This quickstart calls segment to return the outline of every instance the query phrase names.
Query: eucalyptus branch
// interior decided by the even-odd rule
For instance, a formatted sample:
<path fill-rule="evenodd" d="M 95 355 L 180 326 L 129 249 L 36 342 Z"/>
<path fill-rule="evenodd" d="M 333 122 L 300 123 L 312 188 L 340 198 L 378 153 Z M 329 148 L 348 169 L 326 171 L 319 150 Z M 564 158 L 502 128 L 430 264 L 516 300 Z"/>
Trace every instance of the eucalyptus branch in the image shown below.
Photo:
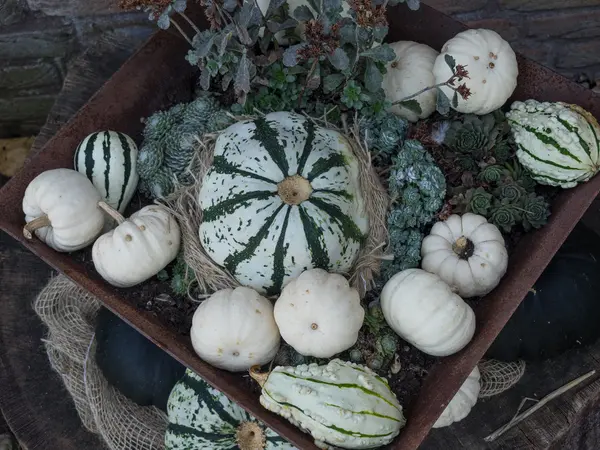
<path fill-rule="evenodd" d="M 193 46 L 193 42 L 176 21 L 173 20 L 173 18 L 169 18 L 170 22 L 170 24 L 174 26 L 186 40 L 191 46 Z"/>
<path fill-rule="evenodd" d="M 417 92 L 407 96 L 403 98 L 392 103 L 392 106 L 398 104 L 416 97 L 430 90 L 444 86 L 448 85 L 448 81 L 434 85 L 430 86 L 429 86 Z"/>

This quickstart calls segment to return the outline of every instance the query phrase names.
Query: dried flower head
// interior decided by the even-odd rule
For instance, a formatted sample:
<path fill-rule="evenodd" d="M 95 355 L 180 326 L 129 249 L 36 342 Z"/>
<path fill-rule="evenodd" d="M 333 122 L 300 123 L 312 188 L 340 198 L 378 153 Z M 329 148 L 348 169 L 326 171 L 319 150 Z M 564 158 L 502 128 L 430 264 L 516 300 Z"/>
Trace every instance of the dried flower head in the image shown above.
<path fill-rule="evenodd" d="M 318 19 L 308 20 L 306 24 L 305 34 L 308 45 L 305 46 L 298 51 L 298 58 L 301 60 L 308 60 L 312 58 L 317 58 L 324 55 L 331 55 L 339 46 L 339 30 L 340 26 L 339 23 L 333 24 L 330 28 L 329 33 L 325 33 L 324 24 Z"/>
<path fill-rule="evenodd" d="M 370 0 L 349 0 L 348 4 L 355 13 L 356 15 L 356 22 L 359 26 L 367 28 L 373 28 L 379 26 L 387 26 L 386 9 L 384 5 L 376 5 Z"/>
<path fill-rule="evenodd" d="M 463 84 L 459 86 L 456 90 L 461 97 L 465 100 L 467 100 L 472 94 L 470 90 L 466 85 L 464 82 Z"/>
<path fill-rule="evenodd" d="M 461 65 L 457 65 L 455 68 L 455 75 L 458 76 L 462 81 L 462 78 L 470 78 L 469 75 L 468 71 L 466 70 L 466 66 Z"/>

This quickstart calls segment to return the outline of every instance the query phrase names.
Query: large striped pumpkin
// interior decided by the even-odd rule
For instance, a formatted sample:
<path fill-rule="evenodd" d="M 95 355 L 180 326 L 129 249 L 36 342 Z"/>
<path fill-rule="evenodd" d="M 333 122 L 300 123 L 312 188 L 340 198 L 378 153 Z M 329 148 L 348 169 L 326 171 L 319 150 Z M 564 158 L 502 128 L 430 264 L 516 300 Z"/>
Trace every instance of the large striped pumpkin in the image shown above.
<path fill-rule="evenodd" d="M 203 221 L 199 229 L 202 245 L 215 262 L 225 267 L 241 284 L 249 286 L 262 293 L 277 294 L 288 281 L 310 268 L 321 268 L 334 272 L 348 272 L 354 263 L 364 237 L 369 229 L 360 188 L 358 162 L 347 139 L 338 132 L 317 126 L 302 116 L 286 112 L 270 113 L 259 119 L 238 122 L 222 132 L 216 142 L 213 166 L 204 180 L 199 199 L 203 212 Z"/>
<path fill-rule="evenodd" d="M 136 144 L 130 137 L 123 133 L 112 131 L 101 131 L 90 134 L 77 147 L 74 157 L 74 169 L 86 175 L 100 193 L 103 199 L 112 207 L 123 214 L 136 189 L 139 178 L 136 168 L 138 152 Z"/>
<path fill-rule="evenodd" d="M 593 177 L 600 169 L 600 125 L 590 113 L 578 106 L 559 102 L 555 103 L 539 102 L 532 100 L 513 103 L 507 115 L 515 141 L 518 147 L 517 156 L 519 160 L 531 173 L 533 178 L 540 183 L 565 188 L 570 188 Z"/>
<path fill-rule="evenodd" d="M 167 410 L 169 423 L 165 436 L 165 450 L 294 450 L 295 448 L 272 430 L 263 426 L 244 410 L 220 392 L 209 385 L 196 374 L 188 369 L 183 377 L 174 387 L 168 399 Z"/>

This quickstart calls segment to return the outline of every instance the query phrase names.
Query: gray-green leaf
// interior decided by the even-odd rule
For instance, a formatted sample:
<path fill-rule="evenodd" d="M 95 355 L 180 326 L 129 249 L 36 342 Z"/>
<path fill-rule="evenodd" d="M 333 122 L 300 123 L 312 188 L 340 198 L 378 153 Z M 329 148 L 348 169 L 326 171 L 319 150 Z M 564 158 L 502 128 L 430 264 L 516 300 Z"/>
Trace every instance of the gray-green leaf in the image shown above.
<path fill-rule="evenodd" d="M 323 89 L 325 93 L 329 93 L 333 91 L 339 87 L 344 81 L 346 77 L 343 74 L 336 73 L 325 76 L 323 80 Z"/>
<path fill-rule="evenodd" d="M 372 59 L 379 62 L 389 62 L 394 60 L 396 56 L 395 52 L 390 46 L 386 44 L 381 45 L 368 50 L 361 53 L 361 57 L 362 56 Z"/>
<path fill-rule="evenodd" d="M 169 28 L 170 24 L 170 19 L 169 15 L 167 11 L 164 11 L 160 16 L 157 21 L 157 26 L 162 29 L 165 30 Z"/>
<path fill-rule="evenodd" d="M 450 109 L 450 100 L 447 96 L 441 89 L 437 89 L 437 98 L 436 109 L 439 113 L 443 115 L 447 115 L 449 113 Z"/>
<path fill-rule="evenodd" d="M 288 67 L 292 67 L 298 65 L 298 51 L 305 47 L 305 42 L 300 44 L 292 45 L 286 49 L 283 55 L 283 64 Z"/>
<path fill-rule="evenodd" d="M 242 94 L 250 92 L 250 62 L 245 53 L 244 53 L 241 58 L 239 63 L 234 82 L 234 89 L 237 96 L 244 95 Z"/>
<path fill-rule="evenodd" d="M 301 5 L 296 8 L 293 12 L 293 16 L 299 21 L 308 21 L 314 19 L 314 15 L 311 9 L 306 5 Z"/>
<path fill-rule="evenodd" d="M 329 60 L 334 67 L 339 70 L 342 71 L 348 68 L 350 60 L 348 56 L 345 51 L 341 48 L 337 48 L 333 53 L 329 55 Z"/>
<path fill-rule="evenodd" d="M 387 26 L 377 26 L 373 28 L 373 36 L 374 40 L 381 42 L 387 36 L 389 29 Z"/>
<path fill-rule="evenodd" d="M 455 60 L 451 55 L 447 54 L 446 54 L 444 58 L 445 58 L 445 61 L 452 71 L 454 74 L 455 66 Z"/>
<path fill-rule="evenodd" d="M 380 71 L 375 62 L 368 60 L 366 66 L 364 76 L 364 84 L 367 90 L 374 93 L 378 91 L 381 87 L 383 77 Z"/>
<path fill-rule="evenodd" d="M 419 115 L 422 113 L 422 109 L 421 109 L 420 105 L 416 99 L 411 99 L 399 103 L 399 105 Z"/>
<path fill-rule="evenodd" d="M 420 0 L 406 0 L 406 5 L 407 3 L 408 8 L 414 11 L 418 10 L 420 6 Z"/>
<path fill-rule="evenodd" d="M 344 23 L 340 28 L 339 32 L 340 40 L 341 45 L 348 44 L 352 44 L 355 46 L 357 45 L 356 38 L 356 31 L 357 25 L 353 23 Z"/>
<path fill-rule="evenodd" d="M 459 107 L 458 106 L 458 92 L 456 91 L 454 91 L 454 94 L 452 100 L 452 106 L 455 108 Z"/>

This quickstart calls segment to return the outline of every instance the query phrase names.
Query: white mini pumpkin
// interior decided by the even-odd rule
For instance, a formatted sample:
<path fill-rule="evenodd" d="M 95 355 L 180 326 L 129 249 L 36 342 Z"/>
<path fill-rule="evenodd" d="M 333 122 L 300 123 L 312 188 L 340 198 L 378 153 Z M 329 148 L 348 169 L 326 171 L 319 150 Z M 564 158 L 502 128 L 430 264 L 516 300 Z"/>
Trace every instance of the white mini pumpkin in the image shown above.
<path fill-rule="evenodd" d="M 280 336 L 273 314 L 273 306 L 271 302 L 251 288 L 239 287 L 235 289 L 224 289 L 216 292 L 201 304 L 194 313 L 190 335 L 194 349 L 201 358 L 213 366 L 233 372 L 247 370 L 252 366 L 265 364 L 272 360 L 278 351 L 280 343 Z"/>
<path fill-rule="evenodd" d="M 99 274 L 109 283 L 118 287 L 130 287 L 138 284 L 150 278 L 166 267 L 177 256 L 180 245 L 180 229 L 175 219 L 165 208 L 156 205 L 146 206 L 126 220 L 119 213 L 103 201 L 98 204 L 113 217 L 119 224 L 116 228 L 99 237 L 94 244 L 92 251 L 94 265 Z"/>
<path fill-rule="evenodd" d="M 98 204 L 101 198 L 98 192 L 86 176 L 74 170 L 61 168 L 46 171 L 34 178 L 27 187 L 23 199 L 22 205 L 26 223 L 23 232 L 26 239 L 32 239 L 32 232 L 50 247 L 60 252 L 72 252 L 83 248 L 91 244 L 101 231 L 104 223 L 104 215 Z"/>
<path fill-rule="evenodd" d="M 323 358 L 328 358 L 349 348 L 355 344 L 364 319 L 364 311 L 361 305 L 358 291 L 350 287 L 348 281 L 342 275 L 329 273 L 321 269 L 313 269 L 304 272 L 297 278 L 292 280 L 283 290 L 274 307 L 274 317 L 284 340 L 302 355 Z"/>
<path fill-rule="evenodd" d="M 460 33 L 445 43 L 440 54 L 436 59 L 433 69 L 436 84 L 443 83 L 450 79 L 453 73 L 446 60 L 447 57 L 452 57 L 457 65 L 463 65 L 468 72 L 468 77 L 455 84 L 454 88 L 465 82 L 471 93 L 467 100 L 458 95 L 458 105 L 455 109 L 459 112 L 483 115 L 500 108 L 512 94 L 517 84 L 518 68 L 516 56 L 509 43 L 494 31 L 485 29 L 470 29 Z M 455 92 L 449 86 L 442 86 L 442 90 L 451 100 Z"/>
<path fill-rule="evenodd" d="M 433 72 L 434 63 L 439 53 L 427 45 L 410 41 L 400 41 L 389 44 L 396 54 L 395 59 L 386 65 L 387 72 L 383 78 L 382 86 L 387 100 L 394 102 L 411 95 L 435 83 Z M 391 112 L 412 122 L 429 117 L 435 111 L 437 94 L 436 89 L 432 89 L 419 95 L 415 99 L 419 103 L 421 110 L 420 115 L 399 105 L 391 106 Z"/>
<path fill-rule="evenodd" d="M 380 296 L 381 306 L 386 322 L 399 336 L 425 353 L 435 356 L 446 356 L 457 352 L 467 345 L 472 338 L 475 330 L 475 316 L 472 309 L 457 295 L 450 288 L 447 284 L 436 275 L 417 269 L 407 269 L 393 276 L 385 285 Z"/>
<path fill-rule="evenodd" d="M 422 259 L 421 268 L 427 271 L 436 274 L 463 298 L 485 295 L 496 287 L 506 272 L 508 263 L 508 255 L 502 235 L 496 226 L 487 222 L 485 217 L 470 213 L 461 216 L 457 215 L 452 215 L 445 221 L 438 222 L 433 226 L 429 235 L 423 240 L 421 249 Z"/>
<path fill-rule="evenodd" d="M 468 415 L 473 407 L 477 402 L 480 389 L 480 372 L 477 366 L 476 366 L 447 406 L 433 426 L 433 428 L 438 428 L 445 427 L 462 420 Z"/>

